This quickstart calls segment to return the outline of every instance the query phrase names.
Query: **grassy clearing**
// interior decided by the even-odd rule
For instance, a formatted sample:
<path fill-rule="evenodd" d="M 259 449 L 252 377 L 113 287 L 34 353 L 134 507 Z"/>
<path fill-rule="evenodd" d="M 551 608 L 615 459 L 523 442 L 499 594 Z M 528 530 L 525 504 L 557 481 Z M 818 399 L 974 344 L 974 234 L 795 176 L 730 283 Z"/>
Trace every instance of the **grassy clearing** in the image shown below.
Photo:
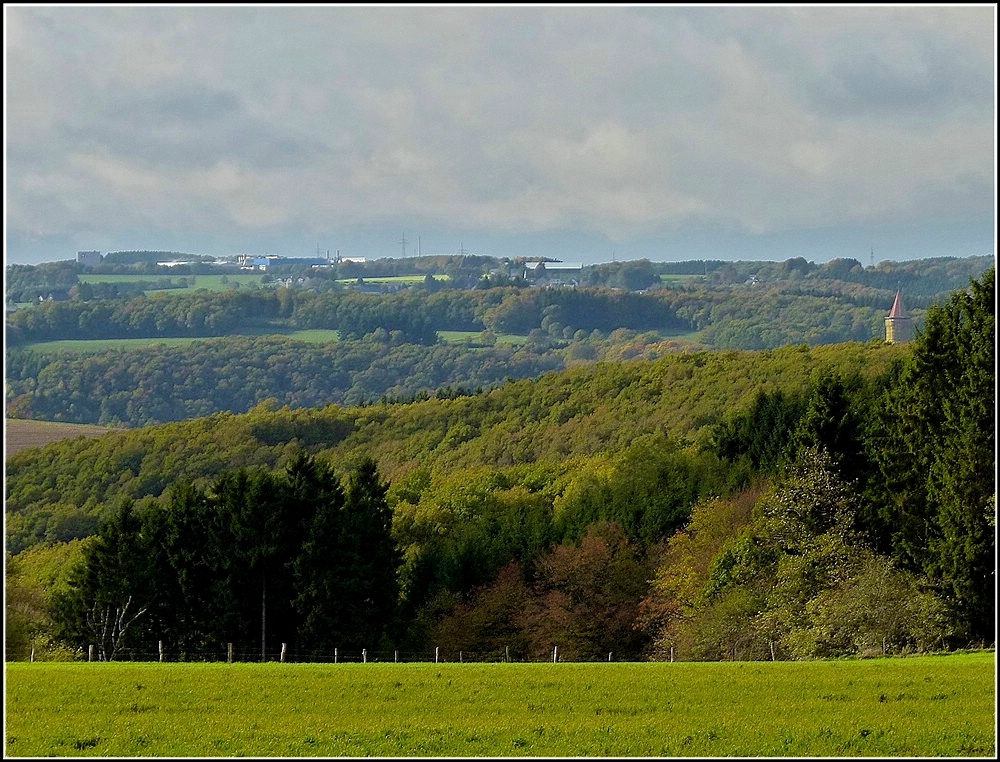
<path fill-rule="evenodd" d="M 176 286 L 168 289 L 147 289 L 144 293 L 160 292 L 185 294 L 200 289 L 206 289 L 212 291 L 226 291 L 238 286 L 260 286 L 264 284 L 265 275 L 258 273 L 231 273 L 206 275 L 202 274 L 194 275 L 148 274 L 82 274 L 78 276 L 81 283 L 105 283 L 124 284 L 140 282 L 157 282 L 163 280 L 168 280 Z M 176 288 L 182 277 L 190 284 L 185 288 Z"/>
<path fill-rule="evenodd" d="M 145 348 L 157 345 L 168 347 L 183 347 L 195 342 L 220 337 L 183 337 L 175 338 L 98 339 L 90 340 L 68 340 L 27 343 L 23 348 L 38 352 L 71 354 L 95 352 L 114 349 L 132 349 Z M 285 330 L 276 327 L 261 330 L 247 335 L 274 335 L 314 344 L 325 344 L 340 341 L 339 331 L 332 329 L 319 329 Z M 439 331 L 438 335 L 443 341 L 451 343 L 464 343 L 470 340 L 476 344 L 479 340 L 482 332 L 446 331 Z M 527 340 L 525 336 L 510 334 L 501 334 L 496 337 L 497 345 L 523 345 Z"/>
<path fill-rule="evenodd" d="M 55 441 L 82 436 L 88 437 L 99 436 L 111 430 L 109 427 L 92 425 L 12 419 L 7 418 L 5 422 L 4 436 L 5 440 L 5 454 L 8 456 L 20 450 L 33 447 L 40 447 Z"/>
<path fill-rule="evenodd" d="M 706 277 L 702 274 L 660 274 L 659 277 L 662 284 L 667 285 L 685 285 L 693 282 L 704 281 Z"/>
<path fill-rule="evenodd" d="M 36 342 L 24 345 L 25 349 L 45 353 L 60 353 L 75 354 L 117 349 L 140 349 L 154 346 L 173 347 L 185 347 L 194 342 L 223 338 L 223 336 L 213 337 L 143 338 L 123 339 L 67 340 L 58 341 Z M 256 336 L 273 335 L 309 343 L 324 344 L 339 341 L 339 332 L 331 329 L 284 330 L 276 327 L 270 327 L 240 335 Z"/>
<path fill-rule="evenodd" d="M 422 284 L 426 278 L 426 274 L 412 274 L 414 275 L 391 276 L 362 276 L 363 283 L 369 283 L 407 285 L 415 285 Z M 346 279 L 338 279 L 338 283 L 345 285 L 353 285 L 357 284 L 358 278 L 348 278 Z M 445 274 L 434 274 L 432 277 L 436 280 L 441 282 L 450 280 L 450 276 Z"/>
<path fill-rule="evenodd" d="M 6 666 L 6 756 L 710 756 L 992 756 L 995 752 L 995 664 L 993 652 L 905 659 L 798 663 L 629 664 L 159 664 L 13 663 Z"/>
<path fill-rule="evenodd" d="M 477 344 L 482 336 L 482 332 L 470 331 L 438 331 L 438 335 L 440 339 L 448 343 L 463 343 L 470 341 Z M 496 334 L 496 344 L 517 345 L 524 344 L 527 340 L 527 336 L 512 334 Z"/>
<path fill-rule="evenodd" d="M 97 352 L 114 349 L 140 349 L 154 346 L 175 347 L 184 347 L 195 341 L 204 340 L 204 338 L 196 338 L 182 337 L 180 338 L 148 338 L 114 339 L 69 340 L 38 342 L 29 343 L 24 345 L 25 349 L 43 353 L 66 353 L 71 354 Z"/>

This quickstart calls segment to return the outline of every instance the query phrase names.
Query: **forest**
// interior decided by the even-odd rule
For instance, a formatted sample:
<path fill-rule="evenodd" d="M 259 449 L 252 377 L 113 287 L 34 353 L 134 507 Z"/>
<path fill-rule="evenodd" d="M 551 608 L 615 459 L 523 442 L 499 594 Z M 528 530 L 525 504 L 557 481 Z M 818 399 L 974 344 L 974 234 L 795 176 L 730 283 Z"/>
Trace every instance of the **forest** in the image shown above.
<path fill-rule="evenodd" d="M 7 658 L 77 658 L 95 643 L 104 659 L 150 658 L 160 640 L 183 659 L 211 658 L 232 642 L 249 658 L 273 658 L 282 643 L 300 660 L 329 661 L 336 649 L 429 653 L 437 646 L 481 660 L 545 658 L 556 644 L 564 659 L 798 659 L 909 653 L 993 644 L 995 636 L 995 270 L 990 268 L 944 298 L 926 303 L 915 342 L 889 346 L 877 338 L 751 349 L 696 348 L 578 362 L 527 378 L 348 405 L 265 399 L 244 412 L 220 411 L 17 452 L 7 460 Z M 506 291 L 492 304 L 480 314 L 499 320 Z M 667 315 L 686 315 L 669 296 Z M 573 298 L 553 303 L 572 314 Z"/>
<path fill-rule="evenodd" d="M 680 263 L 620 262 L 582 268 L 577 284 L 555 287 L 529 284 L 510 263 L 481 258 L 405 260 L 410 273 L 426 270 L 424 281 L 384 293 L 360 291 L 335 279 L 342 272 L 280 269 L 262 275 L 260 285 L 217 291 L 185 285 L 199 276 L 145 263 L 138 253 L 120 253 L 99 267 L 115 275 L 131 268 L 144 285 L 169 285 L 146 293 L 111 292 L 124 284 L 80 282 L 84 267 L 74 262 L 8 267 L 7 297 L 18 305 L 6 318 L 6 402 L 8 417 L 129 427 L 183 420 L 224 411 L 243 413 L 270 399 L 292 407 L 369 404 L 384 399 L 415 399 L 450 389 L 491 389 L 511 379 L 531 379 L 583 363 L 661 357 L 678 352 L 717 349 L 764 350 L 799 344 L 814 346 L 884 338 L 884 320 L 897 288 L 905 289 L 906 304 L 918 326 L 928 308 L 984 273 L 993 260 L 983 257 L 880 264 L 864 268 L 855 260 L 837 260 L 818 266 L 799 258 L 780 263 L 698 262 Z M 366 277 L 396 273 L 405 265 L 394 260 L 350 265 Z M 68 341 L 97 342 L 88 349 L 52 350 Z M 327 331 L 329 340 L 307 342 L 301 333 Z M 146 346 L 122 346 L 118 340 L 149 340 Z M 457 341 L 442 338 L 449 332 L 465 336 Z M 63 290 L 65 299 L 42 297 Z M 193 264 L 188 271 L 214 266 Z"/>

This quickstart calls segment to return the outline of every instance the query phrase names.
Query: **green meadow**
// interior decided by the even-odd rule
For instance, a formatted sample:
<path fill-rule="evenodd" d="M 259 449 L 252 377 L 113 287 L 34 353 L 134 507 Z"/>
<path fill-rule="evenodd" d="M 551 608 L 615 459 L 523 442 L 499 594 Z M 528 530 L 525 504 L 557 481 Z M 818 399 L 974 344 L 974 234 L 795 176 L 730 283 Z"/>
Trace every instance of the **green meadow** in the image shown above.
<path fill-rule="evenodd" d="M 438 331 L 438 335 L 441 340 L 450 343 L 462 343 L 466 342 L 479 343 L 483 332 L 469 331 Z M 495 334 L 496 344 L 519 345 L 524 344 L 528 338 L 524 335 L 512 334 Z"/>
<path fill-rule="evenodd" d="M 184 347 L 194 342 L 213 340 L 222 337 L 177 337 L 173 338 L 96 339 L 90 340 L 65 340 L 29 343 L 23 346 L 27 349 L 38 352 L 53 353 L 85 353 L 116 349 L 138 349 L 160 345 L 166 347 Z M 270 327 L 259 331 L 246 333 L 241 335 L 273 335 L 314 344 L 325 344 L 339 341 L 339 332 L 332 329 L 308 329 L 283 331 Z"/>
<path fill-rule="evenodd" d="M 994 652 L 911 658 L 815 662 L 472 664 L 313 664 L 7 663 L 5 756 L 304 756 L 680 756 L 684 757 L 993 756 L 996 749 Z"/>
<path fill-rule="evenodd" d="M 147 289 L 145 293 L 159 292 L 181 294 L 189 293 L 201 289 L 212 291 L 223 291 L 242 286 L 261 286 L 266 276 L 259 272 L 247 273 L 243 272 L 239 273 L 232 273 L 185 275 L 161 274 L 113 274 L 87 273 L 79 275 L 79 282 L 84 283 L 126 283 L 170 281 L 175 287 L 167 289 Z M 176 288 L 183 277 L 189 285 L 185 288 Z"/>
<path fill-rule="evenodd" d="M 84 353 L 115 349 L 136 349 L 159 345 L 167 347 L 183 347 L 193 342 L 208 340 L 215 337 L 179 337 L 173 338 L 98 339 L 88 340 L 64 340 L 28 343 L 23 346 L 27 349 L 38 352 L 53 353 Z M 244 335 L 279 335 L 285 338 L 316 344 L 325 344 L 340 341 L 339 331 L 332 329 L 279 330 L 275 328 L 266 328 L 261 331 L 249 332 Z M 441 340 L 450 343 L 478 342 L 483 333 L 466 331 L 438 331 Z M 519 345 L 525 343 L 526 336 L 513 334 L 501 334 L 496 336 L 497 344 Z"/>

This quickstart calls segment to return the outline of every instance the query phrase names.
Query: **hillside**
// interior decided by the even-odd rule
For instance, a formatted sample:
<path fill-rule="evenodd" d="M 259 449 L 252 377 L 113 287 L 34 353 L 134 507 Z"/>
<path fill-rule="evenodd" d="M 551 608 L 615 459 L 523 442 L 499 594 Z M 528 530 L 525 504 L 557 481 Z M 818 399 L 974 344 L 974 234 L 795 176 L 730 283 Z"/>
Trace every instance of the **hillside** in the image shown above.
<path fill-rule="evenodd" d="M 15 454 L 7 460 L 8 546 L 23 547 L 33 538 L 49 534 L 69 540 L 57 525 L 74 526 L 123 496 L 135 499 L 159 496 L 176 480 L 210 480 L 223 470 L 249 466 L 279 467 L 299 448 L 335 463 L 349 462 L 365 452 L 375 458 L 391 483 L 418 467 L 443 472 L 483 467 L 506 468 L 536 464 L 562 471 L 568 461 L 610 458 L 621 454 L 633 443 L 656 433 L 692 445 L 705 445 L 713 427 L 729 413 L 746 408 L 761 389 L 802 393 L 823 369 L 872 377 L 909 352 L 906 346 L 873 342 L 748 352 L 729 351 L 674 354 L 652 361 L 587 364 L 532 380 L 515 381 L 485 393 L 397 404 L 293 410 L 266 403 L 243 415 L 223 413 L 187 421 L 108 433 L 95 439 L 64 441 Z"/>

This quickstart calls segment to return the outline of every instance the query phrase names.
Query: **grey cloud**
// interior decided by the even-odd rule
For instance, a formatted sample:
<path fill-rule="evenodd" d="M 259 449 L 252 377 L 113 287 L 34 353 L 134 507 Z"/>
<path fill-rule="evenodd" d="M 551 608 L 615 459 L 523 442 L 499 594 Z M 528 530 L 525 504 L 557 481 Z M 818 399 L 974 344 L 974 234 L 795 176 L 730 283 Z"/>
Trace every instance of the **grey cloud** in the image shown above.
<path fill-rule="evenodd" d="M 161 92 L 114 92 L 95 108 L 92 114 L 81 114 L 82 118 L 64 124 L 59 131 L 67 145 L 76 151 L 94 150 L 137 161 L 149 166 L 163 166 L 171 169 L 210 166 L 219 162 L 232 161 L 244 166 L 266 169 L 303 167 L 322 155 L 324 147 L 316 141 L 298 136 L 281 126 L 280 120 L 264 120 L 248 114 L 241 97 L 234 92 L 212 89 L 196 83 L 168 86 Z"/>
<path fill-rule="evenodd" d="M 809 86 L 812 104 L 823 113 L 834 115 L 868 115 L 878 117 L 890 116 L 895 113 L 924 115 L 931 114 L 940 119 L 943 112 L 964 106 L 974 99 L 982 110 L 988 108 L 987 96 L 992 85 L 988 62 L 980 61 L 978 67 L 965 50 L 957 49 L 948 50 L 930 41 L 922 41 L 913 59 L 904 63 L 876 46 L 845 44 L 837 62 L 821 77 L 817 77 Z"/>
<path fill-rule="evenodd" d="M 9 225 L 57 230 L 64 220 L 92 219 L 94 227 L 189 226 L 193 208 L 212 207 L 199 221 L 222 236 L 281 225 L 309 227 L 374 225 L 414 217 L 442 228 L 478 226 L 498 233 L 582 227 L 619 240 L 633 230 L 687 230 L 691 224 L 755 231 L 854 224 L 878 211 L 904 217 L 939 204 L 953 210 L 992 184 L 994 39 L 979 29 L 986 14 L 936 9 L 635 7 L 195 7 L 16 9 L 7 69 Z M 135 209 L 116 206 L 121 198 L 136 198 Z"/>

